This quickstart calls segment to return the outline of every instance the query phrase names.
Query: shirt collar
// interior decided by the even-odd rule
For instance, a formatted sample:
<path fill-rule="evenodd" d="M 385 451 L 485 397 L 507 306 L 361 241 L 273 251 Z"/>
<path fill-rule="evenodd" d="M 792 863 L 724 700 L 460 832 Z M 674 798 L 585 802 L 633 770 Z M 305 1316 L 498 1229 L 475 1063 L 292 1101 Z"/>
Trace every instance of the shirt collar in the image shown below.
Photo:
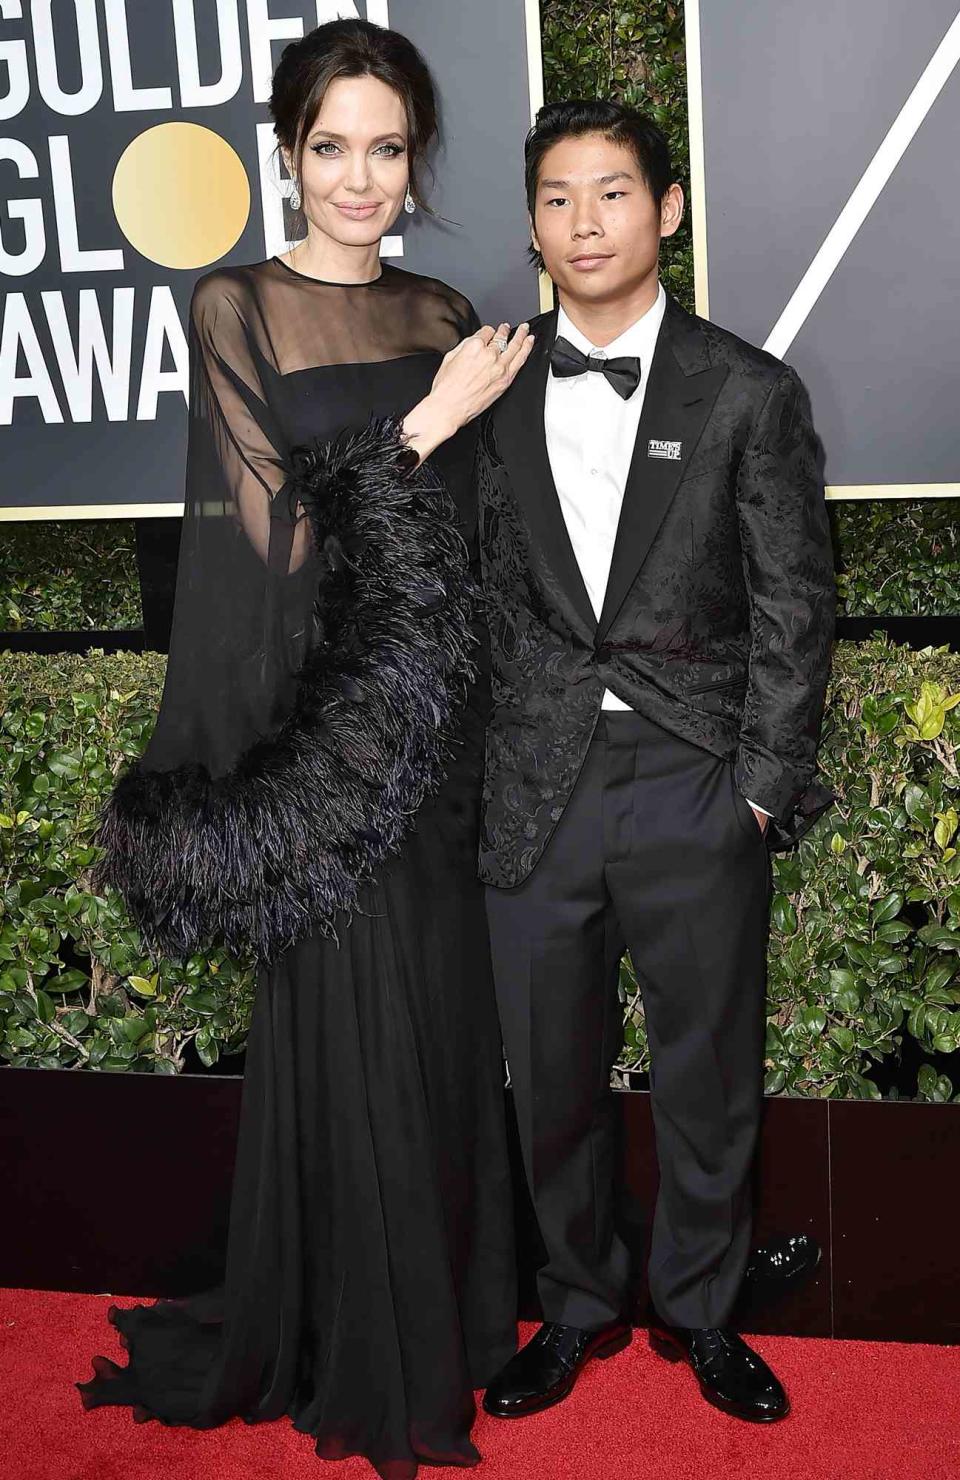
<path fill-rule="evenodd" d="M 558 310 L 557 337 L 562 336 L 584 354 L 601 353 L 608 358 L 623 356 L 638 356 L 644 371 L 648 370 L 666 309 L 666 293 L 660 282 L 655 303 L 637 320 L 612 342 L 599 351 L 571 321 L 561 305 Z"/>

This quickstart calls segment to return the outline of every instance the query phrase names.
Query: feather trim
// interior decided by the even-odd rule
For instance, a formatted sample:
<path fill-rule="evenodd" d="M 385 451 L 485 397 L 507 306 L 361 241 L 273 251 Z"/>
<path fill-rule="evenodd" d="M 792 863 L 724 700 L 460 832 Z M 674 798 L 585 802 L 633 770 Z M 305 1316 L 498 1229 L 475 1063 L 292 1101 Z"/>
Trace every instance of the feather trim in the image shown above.
<path fill-rule="evenodd" d="M 105 850 L 93 873 L 95 887 L 114 885 L 153 950 L 181 958 L 221 938 L 231 952 L 269 961 L 310 932 L 334 934 L 335 915 L 355 908 L 360 885 L 399 847 L 423 801 L 442 783 L 457 718 L 475 674 L 471 624 L 479 594 L 470 575 L 455 505 L 437 474 L 404 445 L 398 418 L 373 419 L 364 430 L 294 448 L 292 493 L 305 509 L 320 562 L 315 609 L 322 637 L 298 672 L 295 705 L 278 733 L 251 746 L 228 774 L 214 779 L 199 763 L 160 773 L 135 762 L 117 782 L 100 818 L 95 841 Z"/>

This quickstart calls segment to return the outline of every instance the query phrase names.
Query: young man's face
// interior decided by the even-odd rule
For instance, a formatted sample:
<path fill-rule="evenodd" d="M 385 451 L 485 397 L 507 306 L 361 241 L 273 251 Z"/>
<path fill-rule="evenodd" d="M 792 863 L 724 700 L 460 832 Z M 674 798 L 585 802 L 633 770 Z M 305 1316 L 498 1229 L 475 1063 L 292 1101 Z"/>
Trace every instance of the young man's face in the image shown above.
<path fill-rule="evenodd" d="M 559 140 L 543 156 L 532 224 L 534 244 L 541 251 L 547 271 L 561 292 L 573 300 L 598 303 L 614 301 L 638 290 L 656 275 L 660 239 L 675 232 L 682 218 L 683 196 L 680 187 L 673 184 L 658 209 L 631 148 L 596 133 Z"/>

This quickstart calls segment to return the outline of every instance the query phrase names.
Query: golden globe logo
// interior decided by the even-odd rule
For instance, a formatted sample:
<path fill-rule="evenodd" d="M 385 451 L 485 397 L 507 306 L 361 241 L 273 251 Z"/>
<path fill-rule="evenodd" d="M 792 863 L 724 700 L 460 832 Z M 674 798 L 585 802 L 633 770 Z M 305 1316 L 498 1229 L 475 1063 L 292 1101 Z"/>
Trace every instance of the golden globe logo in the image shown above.
<path fill-rule="evenodd" d="M 26 290 L 5 293 L 0 328 L 0 425 L 10 425 L 19 406 L 36 408 L 45 423 L 115 421 L 156 419 L 160 394 L 188 395 L 188 357 L 184 326 L 170 286 L 150 268 L 195 271 L 216 262 L 235 247 L 250 220 L 253 182 L 261 208 L 264 257 L 285 250 L 291 218 L 283 206 L 290 184 L 278 176 L 272 124 L 246 102 L 265 104 L 276 59 L 284 43 L 331 19 L 358 15 L 388 26 L 388 0 L 368 0 L 366 5 L 320 0 L 149 0 L 82 0 L 0 0 L 0 122 L 25 116 L 16 133 L 0 139 L 0 273 Z M 115 224 L 133 250 L 83 238 L 81 203 L 99 198 L 112 203 Z M 243 149 L 248 131 L 254 142 L 251 173 L 224 134 L 194 121 L 161 118 L 177 109 L 224 108 Z M 117 153 L 106 158 L 81 120 L 111 118 Z M 128 113 L 161 115 L 130 138 Z M 157 79 L 157 56 L 175 56 L 176 76 Z M 402 251 L 400 240 L 392 237 L 383 244 L 387 256 Z M 163 44 L 145 56 L 145 37 L 159 37 Z M 34 274 L 51 287 L 29 291 Z M 71 275 L 82 275 L 84 286 L 72 285 Z"/>
<path fill-rule="evenodd" d="M 215 132 L 193 123 L 175 122 L 156 126 L 135 138 L 125 149 L 113 174 L 112 199 L 116 219 L 127 240 L 144 256 L 162 266 L 182 269 L 197 268 L 215 262 L 233 248 L 246 226 L 250 208 L 250 188 L 245 169 L 234 149 Z"/>

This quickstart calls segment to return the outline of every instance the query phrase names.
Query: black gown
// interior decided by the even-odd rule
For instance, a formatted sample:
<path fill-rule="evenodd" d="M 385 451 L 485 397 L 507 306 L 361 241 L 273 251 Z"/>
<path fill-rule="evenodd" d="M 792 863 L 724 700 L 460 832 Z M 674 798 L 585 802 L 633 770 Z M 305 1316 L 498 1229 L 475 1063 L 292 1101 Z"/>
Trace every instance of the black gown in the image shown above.
<path fill-rule="evenodd" d="M 444 753 L 443 782 L 397 789 L 401 804 L 420 803 L 385 839 L 381 816 L 358 836 L 379 839 L 350 892 L 326 895 L 329 912 L 261 962 L 247 1054 L 224 1286 L 189 1298 L 110 1312 L 130 1359 L 125 1367 L 98 1356 L 92 1381 L 79 1385 L 85 1405 L 128 1404 L 136 1416 L 205 1429 L 239 1415 L 251 1423 L 288 1415 L 325 1459 L 364 1454 L 386 1480 L 409 1480 L 421 1460 L 469 1466 L 479 1458 L 470 1441 L 474 1394 L 516 1349 L 516 1307 L 511 1188 L 505 1140 L 501 1056 L 482 891 L 476 877 L 477 821 L 488 676 L 477 637 L 475 673 Z M 134 916 L 157 946 L 195 946 L 215 915 L 240 945 L 253 913 L 234 919 L 222 902 L 243 892 L 221 857 L 204 859 L 198 812 L 176 811 L 202 775 L 202 809 L 253 773 L 252 754 L 274 765 L 276 737 L 295 708 L 307 657 L 329 637 L 315 596 L 322 569 L 358 563 L 349 530 L 322 541 L 297 498 L 291 449 L 374 424 L 368 465 L 393 423 L 427 393 L 441 356 L 477 325 L 470 304 L 445 286 L 386 265 L 373 284 L 336 285 L 308 277 L 275 260 L 208 273 L 195 288 L 190 321 L 191 385 L 185 516 L 171 652 L 157 728 L 137 772 L 138 833 L 124 862 L 116 833 L 107 832 L 105 878 L 123 889 Z M 470 494 L 473 438 L 467 427 L 427 461 L 446 486 L 463 566 L 476 557 L 475 513 Z M 193 894 L 220 888 L 220 915 L 181 900 L 162 917 L 156 898 L 183 882 L 131 874 L 166 848 L 190 875 Z M 295 788 L 282 802 L 277 832 L 296 831 L 306 800 Z M 280 856 L 317 873 L 309 835 Z M 335 672 L 341 702 L 364 708 L 364 678 L 352 685 Z M 376 588 L 387 605 L 400 571 L 382 570 Z M 235 843 L 244 859 L 251 839 L 217 833 L 220 854 Z M 417 656 L 401 650 L 396 670 L 404 676 Z M 366 632 L 333 639 L 363 649 Z M 340 483 L 353 489 L 356 470 L 348 465 Z M 394 642 L 387 611 L 381 647 Z"/>

